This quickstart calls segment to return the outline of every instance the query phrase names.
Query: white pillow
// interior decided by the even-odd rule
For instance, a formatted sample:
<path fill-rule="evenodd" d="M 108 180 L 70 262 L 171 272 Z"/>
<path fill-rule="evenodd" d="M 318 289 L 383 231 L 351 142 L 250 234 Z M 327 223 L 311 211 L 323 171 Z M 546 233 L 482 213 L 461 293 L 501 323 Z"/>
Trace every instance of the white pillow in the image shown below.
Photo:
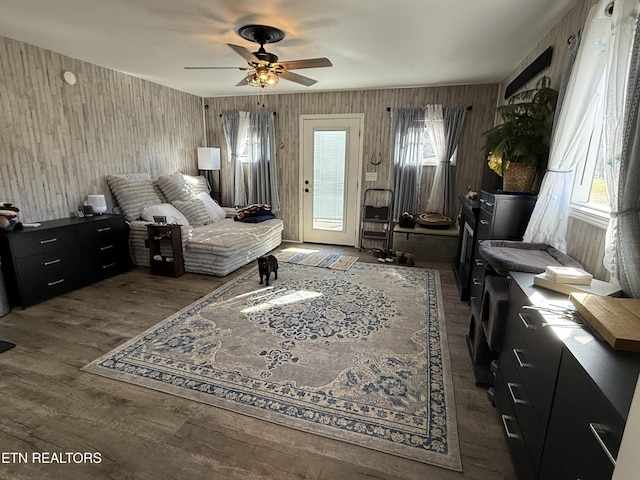
<path fill-rule="evenodd" d="M 176 223 L 187 227 L 189 224 L 186 217 L 176 208 L 170 204 L 161 204 L 157 205 L 153 205 L 145 207 L 142 212 L 142 219 L 149 222 L 154 222 L 153 216 L 165 216 L 167 223 Z"/>
<path fill-rule="evenodd" d="M 215 201 L 207 192 L 202 192 L 197 195 L 197 198 L 203 202 L 206 209 L 213 222 L 218 221 L 226 217 L 226 211 L 219 205 Z"/>

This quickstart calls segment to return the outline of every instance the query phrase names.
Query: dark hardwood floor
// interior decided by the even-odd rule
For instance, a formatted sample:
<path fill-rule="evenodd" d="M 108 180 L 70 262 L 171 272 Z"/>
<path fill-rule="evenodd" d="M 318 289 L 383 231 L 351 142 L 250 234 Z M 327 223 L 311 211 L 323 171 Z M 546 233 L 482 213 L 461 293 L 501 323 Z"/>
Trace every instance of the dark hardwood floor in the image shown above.
<path fill-rule="evenodd" d="M 238 275 L 243 269 L 224 278 L 187 274 L 177 279 L 154 276 L 142 267 L 23 310 L 17 309 L 0 319 L 0 338 L 18 344 L 15 348 L 0 355 L 0 479 L 134 479 L 138 480 L 183 479 L 343 479 L 347 480 L 370 479 L 457 479 L 494 480 L 515 478 L 498 415 L 487 399 L 486 390 L 474 386 L 465 338 L 468 327 L 469 306 L 459 300 L 450 261 L 430 262 L 418 259 L 417 266 L 440 270 L 455 391 L 459 434 L 464 473 L 459 473 L 305 433 L 166 394 L 79 371 L 81 367 Z M 32 463 L 31 452 L 99 452 L 101 463 Z M 375 257 L 351 248 L 322 247 L 360 256 L 360 261 L 378 262 Z M 12 452 L 26 452 L 29 462 L 23 464 Z"/>

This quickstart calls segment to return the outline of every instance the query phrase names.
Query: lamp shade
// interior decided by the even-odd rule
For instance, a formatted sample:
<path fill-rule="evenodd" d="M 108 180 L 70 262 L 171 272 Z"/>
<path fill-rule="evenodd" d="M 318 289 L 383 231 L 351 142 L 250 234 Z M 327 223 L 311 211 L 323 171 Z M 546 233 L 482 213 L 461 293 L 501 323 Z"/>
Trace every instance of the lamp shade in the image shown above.
<path fill-rule="evenodd" d="M 198 170 L 220 170 L 220 148 L 202 147 L 197 147 L 198 157 Z"/>
<path fill-rule="evenodd" d="M 91 206 L 94 213 L 101 214 L 107 211 L 107 206 L 106 201 L 104 195 L 88 195 L 87 204 Z"/>

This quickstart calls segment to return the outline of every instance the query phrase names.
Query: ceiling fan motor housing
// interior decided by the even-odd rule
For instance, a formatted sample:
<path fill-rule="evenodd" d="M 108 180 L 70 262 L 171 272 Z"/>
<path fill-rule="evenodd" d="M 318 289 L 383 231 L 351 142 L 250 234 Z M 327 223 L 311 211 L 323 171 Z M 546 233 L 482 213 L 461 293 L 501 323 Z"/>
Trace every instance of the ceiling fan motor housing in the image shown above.
<path fill-rule="evenodd" d="M 263 47 L 261 46 L 259 50 L 257 52 L 253 52 L 253 53 L 257 58 L 263 62 L 270 63 L 276 63 L 278 60 L 278 56 L 265 51 Z"/>

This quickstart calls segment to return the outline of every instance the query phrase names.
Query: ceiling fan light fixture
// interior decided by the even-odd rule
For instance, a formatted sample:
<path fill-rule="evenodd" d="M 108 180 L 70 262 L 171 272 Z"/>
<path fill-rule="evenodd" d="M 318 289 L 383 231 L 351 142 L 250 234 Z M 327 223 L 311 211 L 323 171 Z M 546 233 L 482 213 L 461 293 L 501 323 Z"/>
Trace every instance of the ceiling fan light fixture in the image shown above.
<path fill-rule="evenodd" d="M 279 78 L 277 75 L 271 72 L 265 67 L 260 67 L 254 71 L 250 71 L 246 76 L 246 81 L 248 85 L 262 88 L 267 87 L 273 88 L 278 84 Z"/>

